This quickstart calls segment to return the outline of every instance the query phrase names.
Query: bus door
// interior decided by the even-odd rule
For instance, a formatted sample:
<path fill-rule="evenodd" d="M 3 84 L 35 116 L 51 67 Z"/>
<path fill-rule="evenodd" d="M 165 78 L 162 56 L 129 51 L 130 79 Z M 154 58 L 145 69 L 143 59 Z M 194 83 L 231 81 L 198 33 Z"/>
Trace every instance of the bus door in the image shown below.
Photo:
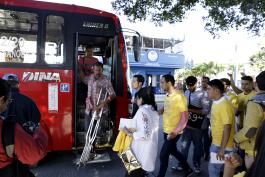
<path fill-rule="evenodd" d="M 98 36 L 93 36 L 84 34 L 76 33 L 75 36 L 76 41 L 75 50 L 75 63 L 74 67 L 75 75 L 75 116 L 74 136 L 75 138 L 75 148 L 80 149 L 84 147 L 85 141 L 85 137 L 87 130 L 85 124 L 87 123 L 85 120 L 85 114 L 87 91 L 86 79 L 82 81 L 80 78 L 80 65 L 84 66 L 87 55 L 88 55 L 86 50 L 89 48 L 92 49 L 92 57 L 96 58 L 99 62 L 103 63 L 103 74 L 107 76 L 109 80 L 113 80 L 112 68 L 113 64 L 112 50 L 114 43 L 114 39 L 110 37 Z M 110 118 L 108 131 L 106 131 L 106 139 L 102 140 L 96 140 L 96 144 L 100 145 L 105 144 L 109 144 L 111 140 L 113 132 L 113 118 L 112 114 L 109 113 L 109 118 Z"/>

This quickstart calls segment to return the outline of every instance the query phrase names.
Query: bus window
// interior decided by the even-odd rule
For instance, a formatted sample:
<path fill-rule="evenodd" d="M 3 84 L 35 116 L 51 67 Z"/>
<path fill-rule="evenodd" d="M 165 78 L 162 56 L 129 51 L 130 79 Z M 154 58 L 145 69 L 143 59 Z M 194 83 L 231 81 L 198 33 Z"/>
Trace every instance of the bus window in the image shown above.
<path fill-rule="evenodd" d="M 37 43 L 38 21 L 38 15 L 33 13 L 13 11 L 9 10 L 0 9 L 0 62 L 13 63 L 36 63 L 37 53 Z"/>
<path fill-rule="evenodd" d="M 45 62 L 48 64 L 62 64 L 64 61 L 64 18 L 60 16 L 49 15 L 47 18 L 46 23 L 46 32 L 45 51 Z"/>

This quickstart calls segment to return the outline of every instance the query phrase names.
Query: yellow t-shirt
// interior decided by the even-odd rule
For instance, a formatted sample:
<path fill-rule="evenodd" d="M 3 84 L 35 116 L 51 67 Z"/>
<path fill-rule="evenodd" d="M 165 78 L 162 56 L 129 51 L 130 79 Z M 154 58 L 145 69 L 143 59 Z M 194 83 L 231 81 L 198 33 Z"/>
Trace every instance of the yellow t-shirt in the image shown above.
<path fill-rule="evenodd" d="M 238 111 L 242 112 L 240 114 L 240 126 L 242 129 L 243 125 L 244 115 L 245 115 L 247 104 L 250 99 L 255 96 L 256 96 L 256 92 L 254 90 L 249 93 L 250 94 L 245 95 L 244 93 L 240 93 L 238 96 L 239 101 L 238 110 Z"/>
<path fill-rule="evenodd" d="M 246 153 L 251 156 L 254 157 L 254 149 L 256 137 L 256 135 L 250 139 L 245 136 L 249 129 L 252 128 L 259 128 L 261 124 L 264 119 L 264 112 L 262 108 L 259 104 L 252 102 L 254 101 L 249 101 L 247 105 L 247 108 L 243 124 L 243 128 L 236 134 L 234 138 L 236 142 L 240 144 L 240 148 L 245 150 Z"/>
<path fill-rule="evenodd" d="M 225 94 L 227 94 L 228 99 L 231 103 L 235 109 L 238 109 L 239 101 L 238 96 L 234 93 L 230 91 L 229 91 Z"/>
<path fill-rule="evenodd" d="M 181 117 L 181 113 L 186 111 L 188 110 L 187 106 L 187 102 L 186 98 L 182 93 L 178 91 L 175 91 L 171 94 L 166 96 L 165 98 L 164 105 L 163 122 L 163 126 L 164 132 L 168 134 L 172 132 L 177 126 L 179 122 Z"/>
<path fill-rule="evenodd" d="M 231 125 L 231 129 L 230 136 L 229 140 L 226 146 L 226 148 L 233 148 L 233 139 L 235 132 L 235 127 L 234 110 L 232 104 L 224 97 L 223 97 L 218 100 L 213 102 L 211 112 L 211 117 L 212 137 L 212 143 L 217 146 L 220 146 L 222 141 L 223 134 L 224 128 L 225 125 L 229 124 Z"/>

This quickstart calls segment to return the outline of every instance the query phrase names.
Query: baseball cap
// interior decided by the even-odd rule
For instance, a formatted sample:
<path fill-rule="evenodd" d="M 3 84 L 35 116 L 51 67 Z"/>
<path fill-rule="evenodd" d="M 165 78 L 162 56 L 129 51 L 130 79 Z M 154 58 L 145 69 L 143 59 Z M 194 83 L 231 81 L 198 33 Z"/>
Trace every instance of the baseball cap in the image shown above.
<path fill-rule="evenodd" d="M 186 84 L 189 86 L 194 86 L 197 82 L 197 78 L 193 76 L 188 76 L 186 79 Z"/>
<path fill-rule="evenodd" d="M 13 80 L 17 82 L 19 82 L 18 76 L 15 74 L 7 74 L 3 75 L 2 79 L 5 80 L 9 81 L 7 80 Z"/>

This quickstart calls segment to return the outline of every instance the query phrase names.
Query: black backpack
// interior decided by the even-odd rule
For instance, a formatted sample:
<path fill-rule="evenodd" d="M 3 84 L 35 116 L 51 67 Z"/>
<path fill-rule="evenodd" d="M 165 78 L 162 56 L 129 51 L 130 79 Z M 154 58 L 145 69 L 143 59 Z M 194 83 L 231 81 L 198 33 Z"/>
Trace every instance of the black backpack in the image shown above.
<path fill-rule="evenodd" d="M 0 176 L 3 177 L 35 177 L 35 176 L 30 170 L 28 166 L 23 164 L 17 159 L 16 158 L 14 154 L 14 143 L 15 131 L 15 127 L 16 123 L 14 122 L 4 120 L 3 122 L 2 129 L 2 140 L 3 146 L 5 149 L 6 155 L 11 158 L 13 158 L 15 159 L 13 163 L 2 169 L 0 169 Z"/>

